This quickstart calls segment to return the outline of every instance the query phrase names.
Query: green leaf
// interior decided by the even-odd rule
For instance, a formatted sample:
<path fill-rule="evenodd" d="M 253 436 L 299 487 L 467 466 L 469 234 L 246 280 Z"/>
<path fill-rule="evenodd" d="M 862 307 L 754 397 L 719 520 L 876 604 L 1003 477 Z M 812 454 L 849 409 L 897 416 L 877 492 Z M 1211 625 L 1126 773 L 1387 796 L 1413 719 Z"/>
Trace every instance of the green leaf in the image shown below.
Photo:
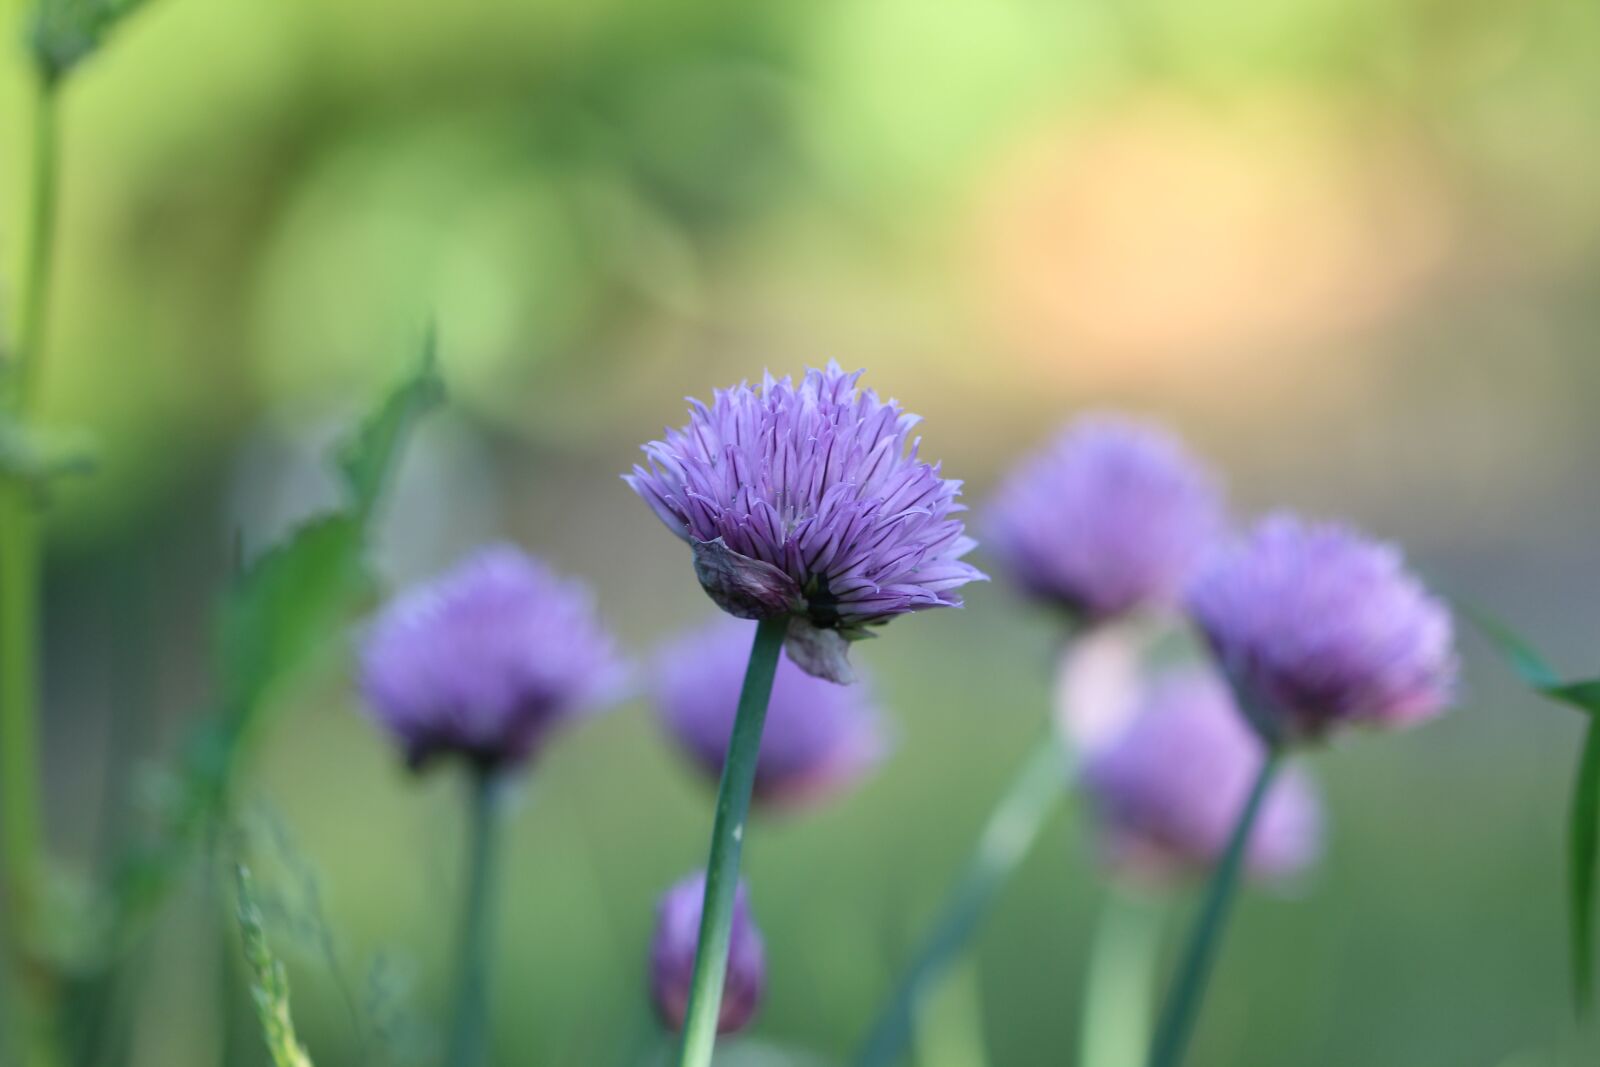
<path fill-rule="evenodd" d="M 56 80 L 98 51 L 114 28 L 125 18 L 143 5 L 147 0 L 37 0 L 34 8 L 30 41 L 36 63 L 48 82 Z"/>
<path fill-rule="evenodd" d="M 1596 906 L 1597 859 L 1600 855 L 1600 679 L 1563 682 L 1530 645 L 1507 626 L 1480 611 L 1462 608 L 1462 612 L 1502 653 L 1525 683 L 1546 698 L 1577 709 L 1590 715 L 1570 805 L 1568 829 L 1568 879 L 1573 993 L 1578 1014 L 1587 1015 L 1592 1005 L 1594 989 L 1594 922 Z"/>
<path fill-rule="evenodd" d="M 123 945 L 167 894 L 197 846 L 227 811 L 232 781 L 270 719 L 282 688 L 322 655 L 345 648 L 350 620 L 369 603 L 376 585 L 367 565 L 365 552 L 370 517 L 415 421 L 442 396 L 430 338 L 420 365 L 381 400 L 334 457 L 347 483 L 347 501 L 338 509 L 300 525 L 284 541 L 260 555 L 231 584 L 217 612 L 217 695 L 210 712 L 194 729 L 168 789 L 154 835 L 127 851 L 118 867 L 115 897 L 119 905 L 116 942 Z"/>
<path fill-rule="evenodd" d="M 1457 611 L 1477 628 L 1480 633 L 1501 653 L 1526 684 L 1542 692 L 1561 685 L 1559 676 L 1533 648 L 1507 625 L 1487 613 L 1458 601 L 1456 605 Z"/>
<path fill-rule="evenodd" d="M 369 517 L 393 470 L 400 445 L 409 435 L 416 421 L 445 400 L 445 388 L 437 366 L 436 335 L 431 326 L 424 340 L 422 358 L 414 374 L 391 393 L 382 405 L 370 414 L 351 437 L 338 448 L 336 460 L 357 514 L 364 520 Z"/>
<path fill-rule="evenodd" d="M 1589 679 L 1546 687 L 1542 692 L 1553 700 L 1563 703 L 1594 716 L 1600 717 L 1600 679 Z"/>
<path fill-rule="evenodd" d="M 1594 956 L 1593 947 L 1597 856 L 1600 852 L 1600 719 L 1594 719 L 1588 724 L 1572 801 L 1569 825 L 1569 879 L 1574 994 L 1579 1015 L 1586 1015 L 1592 1005 L 1594 982 Z"/>
<path fill-rule="evenodd" d="M 226 721 L 239 722 L 251 718 L 277 682 L 294 674 L 310 655 L 321 648 L 354 606 L 363 600 L 372 588 L 362 557 L 364 525 L 355 515 L 340 513 L 318 518 L 298 528 L 287 541 L 263 554 L 235 583 L 220 610 L 220 709 Z"/>
<path fill-rule="evenodd" d="M 273 954 L 267 941 L 261 909 L 254 895 L 251 876 L 247 868 L 240 864 L 236 866 L 237 911 L 243 942 L 244 957 L 253 974 L 252 996 L 255 1003 L 264 1041 L 275 1067 L 312 1067 L 312 1061 L 297 1036 L 290 1008 L 290 989 L 285 967 Z"/>

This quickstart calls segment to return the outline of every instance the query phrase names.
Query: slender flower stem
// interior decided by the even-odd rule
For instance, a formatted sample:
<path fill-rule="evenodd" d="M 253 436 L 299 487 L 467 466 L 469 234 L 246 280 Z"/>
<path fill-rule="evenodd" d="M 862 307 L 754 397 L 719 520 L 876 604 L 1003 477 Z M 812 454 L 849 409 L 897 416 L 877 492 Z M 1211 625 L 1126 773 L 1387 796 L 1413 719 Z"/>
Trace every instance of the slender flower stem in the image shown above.
<path fill-rule="evenodd" d="M 717 796 L 696 958 L 679 1055 L 679 1067 L 709 1067 L 716 1038 L 731 937 L 731 929 L 744 834 L 767 709 L 787 625 L 786 618 L 761 620 L 756 631 Z"/>
<path fill-rule="evenodd" d="M 32 176 L 27 223 L 27 256 L 23 278 L 27 287 L 19 303 L 15 371 L 14 410 L 24 413 L 32 409 L 45 343 L 56 246 L 57 203 L 60 167 L 58 118 L 59 80 L 41 75 L 34 95 Z"/>
<path fill-rule="evenodd" d="M 1209 882 L 1203 907 L 1192 930 L 1181 964 L 1168 994 L 1148 1060 L 1149 1067 L 1179 1067 L 1192 1034 L 1205 989 L 1216 958 L 1252 830 L 1272 782 L 1283 761 L 1281 749 L 1269 749 L 1245 805 L 1235 825 L 1226 850 Z"/>
<path fill-rule="evenodd" d="M 41 546 L 34 488 L 19 478 L 0 475 L 0 812 L 0 871 L 9 905 L 3 935 L 17 987 L 27 1003 L 27 1064 L 44 1066 L 55 1062 L 53 994 L 44 975 L 29 973 L 24 962 L 24 933 L 33 926 L 41 878 L 43 834 L 39 794 L 37 695 L 38 682 Z M 0 398 L 6 414 L 25 425 L 30 413 L 43 352 L 54 254 L 58 164 L 56 80 L 42 76 L 34 98 L 34 157 L 27 225 L 27 248 L 13 360 L 1 369 Z"/>
<path fill-rule="evenodd" d="M 1091 943 L 1082 1013 L 1079 1063 L 1091 1067 L 1141 1067 L 1150 1028 L 1154 976 L 1161 939 L 1161 911 L 1153 901 L 1133 898 L 1123 891 L 1112 889 L 1105 900 Z"/>
<path fill-rule="evenodd" d="M 487 990 L 499 832 L 499 783 L 493 772 L 479 770 L 472 781 L 469 852 L 461 928 L 455 1004 L 446 1060 L 447 1067 L 478 1067 L 486 1062 L 488 1039 L 488 1005 Z"/>
<path fill-rule="evenodd" d="M 933 927 L 913 958 L 854 1061 L 857 1067 L 889 1067 L 905 1058 L 914 1035 L 915 1016 L 922 1000 L 958 957 L 1000 891 L 1030 851 L 1048 817 L 1065 795 L 1066 775 L 1061 745 L 1052 731 L 1039 741 L 990 817 L 972 857 L 952 889 Z"/>

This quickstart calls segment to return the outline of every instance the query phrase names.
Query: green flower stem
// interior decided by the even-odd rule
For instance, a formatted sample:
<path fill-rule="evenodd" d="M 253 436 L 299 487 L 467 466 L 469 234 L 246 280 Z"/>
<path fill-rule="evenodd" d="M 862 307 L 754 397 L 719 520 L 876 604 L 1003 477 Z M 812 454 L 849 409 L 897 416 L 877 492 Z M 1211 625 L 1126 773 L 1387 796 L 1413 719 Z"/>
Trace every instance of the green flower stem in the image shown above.
<path fill-rule="evenodd" d="M 499 814 L 499 781 L 492 772 L 479 770 L 472 779 L 469 848 L 454 1011 L 445 1063 L 451 1067 L 479 1067 L 486 1062 L 489 1039 L 487 990 L 494 902 L 493 888 L 498 864 Z"/>
<path fill-rule="evenodd" d="M 1105 900 L 1091 943 L 1082 1013 L 1079 1063 L 1096 1067 L 1139 1067 L 1144 1057 L 1153 1013 L 1152 992 L 1161 936 L 1162 911 L 1154 902 L 1133 897 L 1113 888 Z"/>
<path fill-rule="evenodd" d="M 1204 904 L 1194 926 L 1176 977 L 1168 994 L 1148 1060 L 1149 1067 L 1179 1067 L 1191 1037 L 1208 980 L 1216 958 L 1244 862 L 1248 841 L 1270 786 L 1282 763 L 1282 749 L 1272 748 L 1266 755 L 1245 805 L 1235 825 L 1227 847 L 1208 884 Z"/>
<path fill-rule="evenodd" d="M 759 622 L 746 672 L 717 797 L 696 959 L 679 1054 L 679 1067 L 709 1067 L 716 1039 L 731 936 L 731 927 L 746 822 L 768 704 L 788 621 L 782 617 Z"/>
<path fill-rule="evenodd" d="M 33 161 L 27 222 L 27 256 L 23 278 L 26 287 L 18 307 L 14 389 L 8 399 L 19 414 L 32 410 L 44 348 L 56 248 L 57 203 L 60 167 L 58 117 L 59 81 L 41 76 L 34 95 L 33 122 Z"/>
<path fill-rule="evenodd" d="M 40 526 L 34 487 L 15 477 L 0 477 L 0 811 L 0 871 L 9 903 L 4 935 L 18 995 L 26 1001 L 26 1062 L 32 1067 L 55 1063 L 53 994 L 48 977 L 26 966 L 24 940 L 36 917 L 42 877 L 43 840 L 38 759 L 38 681 L 41 562 Z M 57 84 L 42 78 L 35 95 L 33 172 L 27 221 L 27 248 L 13 361 L 5 367 L 0 396 L 13 419 L 26 424 L 31 408 L 44 342 L 54 250 L 58 165 L 57 120 Z"/>
<path fill-rule="evenodd" d="M 1065 795 L 1066 773 L 1061 745 L 1052 731 L 1039 741 L 991 815 L 973 855 L 957 881 L 935 923 L 906 970 L 854 1061 L 857 1067 L 889 1067 L 905 1058 L 913 1038 L 916 1013 L 926 996 L 959 956 L 1001 889 L 1029 853 L 1045 823 Z"/>

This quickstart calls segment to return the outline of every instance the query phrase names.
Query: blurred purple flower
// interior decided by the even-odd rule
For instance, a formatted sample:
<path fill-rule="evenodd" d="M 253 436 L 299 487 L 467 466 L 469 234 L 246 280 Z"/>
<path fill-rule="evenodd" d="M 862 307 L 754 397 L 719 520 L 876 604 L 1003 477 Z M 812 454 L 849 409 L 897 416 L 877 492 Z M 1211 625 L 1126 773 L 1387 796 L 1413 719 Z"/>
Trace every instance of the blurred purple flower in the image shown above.
<path fill-rule="evenodd" d="M 1450 612 L 1406 570 L 1400 551 L 1339 525 L 1310 523 L 1288 514 L 1262 520 L 1247 539 L 1223 552 L 1202 573 L 1190 594 L 1190 610 L 1238 692 L 1244 709 L 1263 736 L 1275 743 L 1318 738 L 1346 722 L 1399 727 L 1440 713 L 1452 701 L 1458 669 Z"/>
<path fill-rule="evenodd" d="M 879 764 L 890 748 L 881 717 L 863 685 L 841 686 L 805 674 L 786 657 L 780 659 L 768 709 L 755 776 L 754 797 L 757 803 L 784 806 L 820 801 L 849 787 Z M 752 623 L 724 617 L 669 644 L 657 659 L 654 689 L 658 713 L 673 738 L 712 780 L 720 776 L 734 722 L 737 702 L 754 635 Z"/>
<path fill-rule="evenodd" d="M 599 621 L 590 591 L 580 581 L 562 579 L 515 547 L 500 544 L 477 550 L 442 576 L 400 594 L 379 613 L 367 631 L 361 652 L 360 685 L 373 719 L 396 737 L 414 768 L 441 754 L 458 754 L 487 770 L 520 764 L 536 752 L 552 727 L 616 694 L 623 674 L 611 639 Z"/>
<path fill-rule="evenodd" d="M 661 898 L 657 907 L 657 921 L 650 949 L 650 989 L 655 1008 L 664 1025 L 674 1031 L 681 1030 L 686 1015 L 697 950 L 706 877 L 701 873 L 689 876 L 671 887 Z M 749 910 L 747 888 L 741 880 L 736 892 L 730 936 L 727 972 L 718 1025 L 718 1033 L 734 1033 L 749 1024 L 759 1008 L 767 981 L 764 943 Z"/>
<path fill-rule="evenodd" d="M 917 459 L 919 440 L 908 437 L 918 418 L 856 386 L 861 372 L 846 374 L 832 362 L 826 370 L 809 370 L 800 384 L 766 376 L 759 390 L 743 385 L 716 392 L 710 408 L 692 399 L 689 425 L 643 447 L 649 460 L 623 477 L 672 531 L 692 546 L 697 576 L 712 599 L 729 614 L 754 620 L 790 615 L 788 650 L 795 662 L 810 674 L 848 682 L 847 642 L 904 612 L 961 604 L 955 588 L 985 576 L 961 559 L 973 546 L 957 516 L 960 483 L 940 477 L 940 468 Z"/>
<path fill-rule="evenodd" d="M 1037 599 L 1059 603 L 1089 622 L 1099 622 L 1144 608 L 1166 606 L 1179 599 L 1197 563 L 1224 528 L 1224 508 L 1216 480 L 1175 436 L 1156 426 L 1113 415 L 1089 415 L 1073 422 L 1042 450 L 1023 461 L 1001 487 L 991 505 L 986 525 L 989 547 L 1013 579 Z"/>
<path fill-rule="evenodd" d="M 1173 670 L 1148 684 L 1134 717 L 1118 735 L 1086 757 L 1082 779 L 1110 866 L 1120 875 L 1157 882 L 1207 871 L 1224 851 L 1265 755 L 1265 747 L 1236 710 L 1224 683 L 1207 671 L 1192 668 Z M 1245 854 L 1247 871 L 1260 878 L 1284 878 L 1301 872 L 1320 856 L 1322 816 L 1319 798 L 1308 780 L 1297 768 L 1288 768 L 1270 789 Z"/>

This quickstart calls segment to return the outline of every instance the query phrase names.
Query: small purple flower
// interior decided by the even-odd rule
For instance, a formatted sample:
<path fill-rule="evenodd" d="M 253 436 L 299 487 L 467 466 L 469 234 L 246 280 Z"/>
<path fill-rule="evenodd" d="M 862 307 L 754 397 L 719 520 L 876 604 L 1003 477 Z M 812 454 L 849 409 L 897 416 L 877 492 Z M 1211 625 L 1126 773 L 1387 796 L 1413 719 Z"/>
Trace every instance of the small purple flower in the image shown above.
<path fill-rule="evenodd" d="M 479 549 L 442 576 L 399 595 L 379 613 L 366 634 L 361 652 L 360 685 L 373 719 L 396 737 L 413 767 L 420 767 L 436 755 L 456 753 L 488 770 L 520 764 L 536 752 L 552 727 L 614 695 L 622 674 L 611 639 L 599 621 L 591 593 L 580 581 L 562 579 L 515 547 L 498 545 Z"/>
<path fill-rule="evenodd" d="M 864 685 L 840 686 L 804 673 L 785 656 L 780 659 L 768 709 L 755 776 L 754 800 L 777 808 L 822 800 L 852 785 L 879 764 L 890 749 L 881 718 Z M 658 712 L 670 735 L 713 781 L 721 774 L 735 717 L 738 698 L 754 634 L 752 623 L 724 617 L 671 643 L 659 657 L 655 673 L 655 695 Z"/>
<path fill-rule="evenodd" d="M 826 370 L 809 370 L 800 384 L 766 376 L 759 390 L 743 385 L 716 392 L 711 407 L 691 399 L 690 423 L 643 447 L 649 461 L 623 478 L 667 526 L 692 547 L 697 578 L 718 606 L 741 619 L 790 618 L 788 649 L 793 660 L 808 673 L 848 682 L 847 643 L 901 613 L 962 603 L 954 589 L 985 576 L 961 559 L 974 545 L 957 517 L 960 482 L 941 478 L 939 467 L 918 460 L 919 439 L 909 437 L 917 417 L 855 385 L 862 372 L 847 374 L 832 362 Z"/>
<path fill-rule="evenodd" d="M 1117 416 L 1092 414 L 1070 424 L 1044 449 L 1024 461 L 1003 484 L 991 506 L 986 529 L 990 549 L 1015 581 L 1037 599 L 1060 604 L 1090 623 L 1099 622 L 1145 608 L 1168 606 L 1179 599 L 1198 561 L 1224 528 L 1224 507 L 1216 480 L 1175 436 L 1155 426 Z"/>
<path fill-rule="evenodd" d="M 706 879 L 703 873 L 689 876 L 671 887 L 661 898 L 657 907 L 657 922 L 650 950 L 650 990 L 661 1023 L 673 1031 L 681 1030 L 686 1015 L 695 962 Z M 747 888 L 741 881 L 736 891 L 730 935 L 727 971 L 717 1030 L 724 1035 L 747 1027 L 760 1006 L 766 983 L 765 946 L 749 910 Z"/>
<path fill-rule="evenodd" d="M 1458 668 L 1450 612 L 1406 570 L 1400 551 L 1337 524 L 1312 524 L 1288 514 L 1264 519 L 1246 540 L 1221 553 L 1204 571 L 1190 593 L 1190 610 L 1238 692 L 1243 709 L 1263 736 L 1273 743 L 1315 739 L 1346 723 L 1402 726 L 1439 714 L 1452 701 Z"/>
<path fill-rule="evenodd" d="M 1109 864 L 1117 873 L 1142 880 L 1164 881 L 1207 871 L 1224 851 L 1266 753 L 1262 743 L 1241 718 L 1221 680 L 1197 668 L 1173 670 L 1149 684 L 1132 721 L 1112 740 L 1086 757 L 1082 777 Z M 1301 872 L 1318 858 L 1321 848 L 1321 806 L 1308 778 L 1291 767 L 1270 787 L 1246 852 L 1246 870 L 1260 878 L 1284 878 Z"/>

